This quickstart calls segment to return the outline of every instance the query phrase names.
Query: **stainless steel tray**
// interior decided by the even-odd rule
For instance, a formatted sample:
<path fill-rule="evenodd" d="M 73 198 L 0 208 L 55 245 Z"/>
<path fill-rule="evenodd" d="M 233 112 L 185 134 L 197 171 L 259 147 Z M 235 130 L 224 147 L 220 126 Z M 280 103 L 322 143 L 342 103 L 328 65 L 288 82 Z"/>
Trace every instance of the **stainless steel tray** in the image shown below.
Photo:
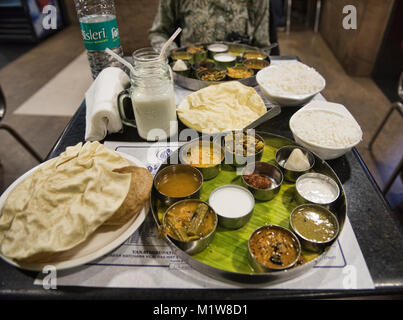
<path fill-rule="evenodd" d="M 247 86 L 255 87 L 257 84 L 255 75 L 247 78 L 234 80 L 228 80 L 213 82 L 205 81 L 189 77 L 184 76 L 178 73 L 173 71 L 174 79 L 175 83 L 184 88 L 195 91 L 199 90 L 208 86 L 212 84 L 218 83 L 222 83 L 228 81 L 238 81 Z M 241 44 L 248 50 L 257 50 L 266 53 L 265 51 L 257 47 Z M 193 45 L 195 46 L 202 45 L 207 47 L 208 43 L 197 43 Z M 229 45 L 234 45 L 233 43 L 225 42 L 216 42 L 221 43 Z M 184 50 L 188 47 L 182 47 L 174 50 L 177 50 L 175 51 Z M 269 57 L 267 58 L 270 61 Z"/>
<path fill-rule="evenodd" d="M 196 259 L 195 257 L 189 255 L 180 249 L 168 238 L 164 238 L 178 256 L 196 270 L 204 274 L 221 281 L 226 281 L 240 283 L 244 283 L 256 285 L 266 285 L 269 283 L 281 282 L 295 277 L 306 272 L 316 265 L 318 261 L 327 253 L 331 246 L 327 247 L 321 254 L 314 259 L 302 265 L 286 270 L 267 273 L 244 273 L 234 272 L 214 267 Z M 340 195 L 333 208 L 332 211 L 337 217 L 340 227 L 339 233 L 333 245 L 334 245 L 342 231 L 347 214 L 347 201 L 342 184 L 336 174 L 328 164 L 315 155 L 315 164 L 313 168 L 314 171 L 328 175 L 336 181 L 340 189 Z M 283 145 L 298 145 L 295 142 L 284 137 L 264 132 L 257 132 L 266 139 L 272 139 L 279 143 Z M 152 214 L 158 228 L 161 225 L 158 217 L 158 202 L 155 191 L 153 188 L 150 199 Z M 159 170 L 170 164 L 170 158 L 175 159 L 175 155 L 171 155 L 164 164 L 162 164 Z"/>

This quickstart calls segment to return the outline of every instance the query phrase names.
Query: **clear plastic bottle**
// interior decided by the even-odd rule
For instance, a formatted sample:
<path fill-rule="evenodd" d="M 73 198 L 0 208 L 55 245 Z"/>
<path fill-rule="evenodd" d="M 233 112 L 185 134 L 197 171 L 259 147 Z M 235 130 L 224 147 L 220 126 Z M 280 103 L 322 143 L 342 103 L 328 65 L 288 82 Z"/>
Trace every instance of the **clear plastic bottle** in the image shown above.
<path fill-rule="evenodd" d="M 114 66 L 124 69 L 121 63 L 118 62 L 104 51 L 107 47 L 123 57 L 123 51 L 120 44 L 120 40 L 116 17 L 114 2 L 113 0 L 74 0 L 80 25 L 84 43 L 86 48 L 89 62 L 93 77 L 94 79 L 105 67 Z"/>

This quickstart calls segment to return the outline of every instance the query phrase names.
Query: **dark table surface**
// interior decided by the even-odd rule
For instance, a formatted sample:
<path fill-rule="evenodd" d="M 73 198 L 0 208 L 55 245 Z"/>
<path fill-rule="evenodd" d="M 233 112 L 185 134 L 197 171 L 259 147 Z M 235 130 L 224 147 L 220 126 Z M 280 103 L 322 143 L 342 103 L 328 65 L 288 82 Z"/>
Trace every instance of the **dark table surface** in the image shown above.
<path fill-rule="evenodd" d="M 61 299 L 213 299 L 233 299 L 237 300 L 283 298 L 313 298 L 350 297 L 376 295 L 403 295 L 403 232 L 398 222 L 393 215 L 363 161 L 355 148 L 344 156 L 327 162 L 338 175 L 343 184 L 348 199 L 348 216 L 375 285 L 375 290 L 305 290 L 233 289 L 229 290 L 189 289 L 159 289 L 64 287 L 59 287 L 55 290 L 45 290 L 40 286 L 32 285 L 37 273 L 18 269 L 0 260 L 0 298 Z M 50 158 L 57 156 L 67 147 L 84 141 L 85 125 L 85 103 L 83 103 L 75 114 L 48 156 Z M 282 109 L 281 115 L 263 124 L 256 129 L 292 138 L 288 123 L 290 118 L 297 108 L 289 107 Z M 116 141 L 142 141 L 134 128 L 126 128 L 123 133 L 109 135 L 105 140 Z"/>

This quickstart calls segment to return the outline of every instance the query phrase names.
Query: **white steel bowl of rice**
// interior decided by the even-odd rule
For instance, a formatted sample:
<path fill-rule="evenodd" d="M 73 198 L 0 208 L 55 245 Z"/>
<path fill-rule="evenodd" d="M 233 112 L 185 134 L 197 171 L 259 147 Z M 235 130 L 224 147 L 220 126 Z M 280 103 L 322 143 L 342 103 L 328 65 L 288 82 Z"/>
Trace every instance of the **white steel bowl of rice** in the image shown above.
<path fill-rule="evenodd" d="M 315 69 L 297 61 L 292 62 L 282 62 L 277 64 L 273 64 L 259 71 L 256 76 L 256 80 L 260 88 L 267 98 L 283 106 L 301 106 L 310 101 L 315 95 L 319 93 L 325 88 L 326 81 Z"/>
<path fill-rule="evenodd" d="M 309 150 L 313 152 L 323 160 L 335 159 L 342 156 L 362 140 L 362 131 L 359 125 L 354 118 L 346 108 L 339 104 L 322 101 L 313 101 L 302 108 L 290 118 L 289 125 L 294 137 L 295 141 Z"/>

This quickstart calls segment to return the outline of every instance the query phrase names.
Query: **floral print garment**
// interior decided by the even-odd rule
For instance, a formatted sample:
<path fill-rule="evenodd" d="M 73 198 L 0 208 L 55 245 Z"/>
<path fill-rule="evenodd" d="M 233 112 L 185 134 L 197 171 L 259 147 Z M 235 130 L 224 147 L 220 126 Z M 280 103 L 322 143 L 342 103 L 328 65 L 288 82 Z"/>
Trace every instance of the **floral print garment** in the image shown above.
<path fill-rule="evenodd" d="M 269 0 L 160 0 L 157 14 L 149 34 L 151 44 L 155 49 L 159 50 L 179 26 L 183 29 L 178 37 L 180 46 L 186 46 L 198 42 L 211 43 L 215 41 L 233 41 L 234 38 L 251 45 L 264 48 L 270 45 L 269 36 Z M 170 50 L 178 46 L 174 43 L 170 48 Z"/>

